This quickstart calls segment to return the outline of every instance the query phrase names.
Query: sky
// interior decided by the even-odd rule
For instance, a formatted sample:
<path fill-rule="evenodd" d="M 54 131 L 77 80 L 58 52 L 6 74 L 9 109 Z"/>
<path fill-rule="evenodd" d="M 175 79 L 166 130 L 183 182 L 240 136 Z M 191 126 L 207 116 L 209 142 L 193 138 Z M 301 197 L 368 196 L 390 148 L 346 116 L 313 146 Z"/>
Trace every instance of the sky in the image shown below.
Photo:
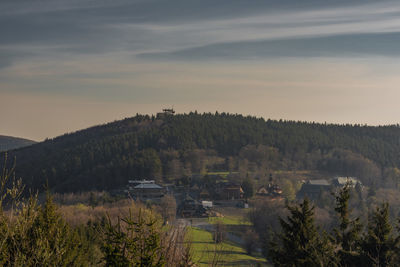
<path fill-rule="evenodd" d="M 203 112 L 230 112 L 267 118 L 334 123 L 351 123 L 375 125 L 396 124 L 400 122 L 400 1 L 339 0 L 333 1 L 299 0 L 204 0 L 200 1 L 182 0 L 0 0 L 0 134 L 22 137 L 38 141 L 92 126 L 140 114 L 155 114 L 163 108 L 172 107 L 179 113 L 194 111 Z"/>

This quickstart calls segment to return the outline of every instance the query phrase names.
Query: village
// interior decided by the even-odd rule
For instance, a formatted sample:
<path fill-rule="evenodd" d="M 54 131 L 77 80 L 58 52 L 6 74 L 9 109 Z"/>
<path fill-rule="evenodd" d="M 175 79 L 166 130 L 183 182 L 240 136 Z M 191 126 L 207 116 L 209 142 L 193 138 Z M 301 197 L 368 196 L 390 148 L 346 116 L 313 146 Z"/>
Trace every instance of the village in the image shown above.
<path fill-rule="evenodd" d="M 182 218 L 203 217 L 211 217 L 217 215 L 213 208 L 218 207 L 222 208 L 226 207 L 239 208 L 245 209 L 249 208 L 249 198 L 247 198 L 244 190 L 242 184 L 224 180 L 215 175 L 208 178 L 216 180 L 212 187 L 194 182 L 185 185 L 167 184 L 157 184 L 155 180 L 141 179 L 129 180 L 124 192 L 128 197 L 138 201 L 147 202 L 159 203 L 164 196 L 169 195 L 175 198 L 177 205 L 177 216 Z M 306 197 L 312 200 L 316 200 L 323 192 L 334 192 L 341 188 L 347 184 L 354 188 L 358 188 L 362 191 L 362 183 L 355 177 L 342 177 L 338 176 L 329 181 L 325 179 L 321 179 L 302 181 L 301 189 L 297 192 L 296 196 L 297 200 L 301 200 Z M 256 190 L 253 198 L 264 200 L 277 201 L 284 200 L 283 191 L 277 182 L 270 176 L 268 184 L 260 186 Z M 196 181 L 195 176 L 192 180 Z"/>
<path fill-rule="evenodd" d="M 175 199 L 177 208 L 177 216 L 182 218 L 201 217 L 211 217 L 217 215 L 216 208 L 229 208 L 245 209 L 249 208 L 254 201 L 279 201 L 288 200 L 280 184 L 281 180 L 278 178 L 274 178 L 272 173 L 265 177 L 264 182 L 257 182 L 258 186 L 253 185 L 249 188 L 244 185 L 244 178 L 237 173 L 224 171 L 220 172 L 199 174 L 193 174 L 189 177 L 183 179 L 173 180 L 175 183 L 168 183 L 156 182 L 156 179 L 140 178 L 129 180 L 126 187 L 123 191 L 129 198 L 143 202 L 160 203 L 163 197 L 167 195 L 171 196 Z M 307 197 L 311 200 L 316 201 L 325 193 L 331 193 L 336 192 L 346 184 L 358 190 L 362 190 L 363 185 L 357 177 L 342 176 L 334 176 L 334 177 L 322 179 L 317 177 L 301 180 L 301 186 L 296 190 L 294 200 L 301 200 Z M 158 112 L 156 118 L 159 119 L 164 119 L 175 115 L 175 109 L 173 107 L 162 109 L 162 112 Z M 246 190 L 252 191 L 251 195 Z"/>

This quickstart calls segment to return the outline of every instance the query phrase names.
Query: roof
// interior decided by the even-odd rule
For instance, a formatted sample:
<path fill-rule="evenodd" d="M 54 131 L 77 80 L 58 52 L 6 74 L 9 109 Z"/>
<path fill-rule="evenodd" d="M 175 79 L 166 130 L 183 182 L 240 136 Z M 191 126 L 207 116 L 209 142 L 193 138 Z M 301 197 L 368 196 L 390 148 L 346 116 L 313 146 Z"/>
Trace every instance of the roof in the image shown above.
<path fill-rule="evenodd" d="M 135 184 L 153 184 L 156 182 L 153 180 L 129 180 L 128 183 Z"/>
<path fill-rule="evenodd" d="M 162 187 L 156 184 L 148 183 L 144 183 L 140 184 L 134 187 L 134 189 L 162 189 Z"/>
<path fill-rule="evenodd" d="M 320 179 L 318 180 L 309 180 L 307 183 L 307 184 L 321 186 L 328 186 L 330 185 L 328 181 L 324 179 Z"/>
<path fill-rule="evenodd" d="M 356 184 L 361 182 L 356 178 L 354 177 L 335 177 L 334 179 L 337 183 L 341 185 L 345 185 L 348 181 L 349 182 L 355 185 Z"/>
<path fill-rule="evenodd" d="M 257 190 L 257 193 L 268 193 L 268 190 L 263 186 L 261 187 Z"/>

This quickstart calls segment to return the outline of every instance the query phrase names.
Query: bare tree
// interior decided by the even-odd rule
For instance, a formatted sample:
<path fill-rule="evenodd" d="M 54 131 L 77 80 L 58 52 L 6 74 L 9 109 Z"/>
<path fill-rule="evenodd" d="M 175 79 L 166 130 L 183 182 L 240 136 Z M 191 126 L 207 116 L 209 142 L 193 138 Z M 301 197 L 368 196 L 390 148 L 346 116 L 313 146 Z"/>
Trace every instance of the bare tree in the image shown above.
<path fill-rule="evenodd" d="M 177 206 L 175 198 L 171 195 L 166 195 L 161 199 L 160 208 L 160 212 L 164 220 L 164 223 L 167 224 L 170 222 L 174 221 L 176 216 L 176 212 Z"/>

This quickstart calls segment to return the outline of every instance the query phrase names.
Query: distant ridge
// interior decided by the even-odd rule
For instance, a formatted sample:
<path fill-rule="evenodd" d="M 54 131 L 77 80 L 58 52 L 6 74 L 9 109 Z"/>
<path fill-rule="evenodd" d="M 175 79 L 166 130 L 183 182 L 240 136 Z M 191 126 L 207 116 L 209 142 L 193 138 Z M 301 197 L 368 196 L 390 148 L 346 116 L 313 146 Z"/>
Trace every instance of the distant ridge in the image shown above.
<path fill-rule="evenodd" d="M 19 148 L 31 145 L 36 143 L 35 141 L 22 138 L 15 137 L 9 136 L 0 135 L 0 152 Z"/>
<path fill-rule="evenodd" d="M 313 170 L 326 172 L 331 175 L 354 176 L 359 177 L 365 185 L 383 183 L 382 175 L 400 170 L 400 126 L 396 125 L 378 127 L 357 125 L 340 125 L 265 119 L 237 114 L 221 113 L 202 113 L 193 112 L 186 114 L 175 114 L 158 116 L 140 115 L 74 132 L 25 147 L 10 151 L 9 158 L 16 158 L 16 176 L 21 177 L 28 188 L 41 190 L 47 182 L 51 189 L 60 192 L 74 192 L 96 190 L 112 190 L 124 187 L 130 178 L 146 178 L 169 183 L 188 176 L 208 171 L 241 171 L 243 175 L 274 170 Z M 0 164 L 3 159 L 0 152 Z"/>

